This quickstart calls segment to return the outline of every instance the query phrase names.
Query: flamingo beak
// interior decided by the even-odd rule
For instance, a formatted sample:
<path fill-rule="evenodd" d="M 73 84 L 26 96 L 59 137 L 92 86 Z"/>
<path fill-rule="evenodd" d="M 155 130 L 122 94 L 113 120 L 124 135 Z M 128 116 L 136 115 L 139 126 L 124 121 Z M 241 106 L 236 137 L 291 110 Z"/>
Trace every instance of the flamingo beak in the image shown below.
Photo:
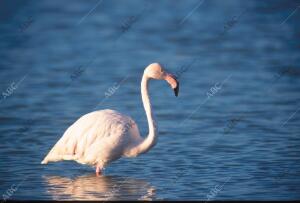
<path fill-rule="evenodd" d="M 165 77 L 165 79 L 170 85 L 174 91 L 176 97 L 178 96 L 179 92 L 179 83 L 176 76 L 172 74 L 167 73 Z"/>
<path fill-rule="evenodd" d="M 176 97 L 178 96 L 179 92 L 179 82 L 177 80 L 177 87 L 173 89 Z"/>

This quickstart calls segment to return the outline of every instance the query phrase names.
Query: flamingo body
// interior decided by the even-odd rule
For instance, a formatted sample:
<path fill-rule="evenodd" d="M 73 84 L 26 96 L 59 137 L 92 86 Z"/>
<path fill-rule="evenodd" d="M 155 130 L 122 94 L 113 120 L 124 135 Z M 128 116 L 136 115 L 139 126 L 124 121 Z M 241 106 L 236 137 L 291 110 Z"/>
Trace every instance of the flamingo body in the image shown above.
<path fill-rule="evenodd" d="M 116 111 L 107 109 L 107 110 L 94 111 L 81 117 L 65 131 L 64 135 L 60 139 L 51 150 L 42 162 L 44 165 L 50 161 L 73 160 L 79 163 L 102 167 L 103 168 L 109 163 L 123 156 L 131 157 L 137 155 L 131 149 L 139 143 L 140 143 L 142 139 L 137 126 L 133 119 Z"/>

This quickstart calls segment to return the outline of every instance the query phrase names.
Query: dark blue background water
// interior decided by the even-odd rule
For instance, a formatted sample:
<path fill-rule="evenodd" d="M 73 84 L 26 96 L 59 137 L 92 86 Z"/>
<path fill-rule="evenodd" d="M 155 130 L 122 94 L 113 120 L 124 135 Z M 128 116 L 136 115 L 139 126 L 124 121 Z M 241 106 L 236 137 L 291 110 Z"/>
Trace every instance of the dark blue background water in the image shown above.
<path fill-rule="evenodd" d="M 300 198 L 300 164 L 299 160 L 300 144 L 300 94 L 300 71 L 299 66 L 300 54 L 300 1 L 203 1 L 199 0 L 179 1 L 78 1 L 0 1 L 0 136 L 0 193 L 2 197 L 13 199 L 186 199 L 292 200 Z M 71 162 L 63 162 L 40 166 L 41 160 L 69 126 L 80 116 L 96 109 L 111 108 L 133 117 L 138 124 L 142 135 L 147 134 L 147 123 L 140 96 L 140 82 L 144 67 L 153 62 L 161 62 L 169 71 L 178 74 L 181 83 L 180 96 L 176 99 L 165 82 L 152 82 L 150 88 L 153 107 L 160 131 L 158 144 L 146 154 L 134 159 L 121 159 L 106 168 L 104 177 L 96 177 L 92 168 Z"/>

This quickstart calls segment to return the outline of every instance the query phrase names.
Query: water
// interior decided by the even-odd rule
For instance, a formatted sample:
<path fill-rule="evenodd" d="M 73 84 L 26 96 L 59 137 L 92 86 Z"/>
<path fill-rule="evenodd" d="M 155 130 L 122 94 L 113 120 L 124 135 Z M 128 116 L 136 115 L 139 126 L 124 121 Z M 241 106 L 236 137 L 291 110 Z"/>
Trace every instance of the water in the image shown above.
<path fill-rule="evenodd" d="M 178 1 L 147 2 L 143 1 L 74 1 L 70 3 L 54 1 L 16 1 L 2 2 L 0 11 L 0 89 L 1 95 L 0 112 L 0 194 L 5 198 L 22 200 L 35 199 L 99 200 L 110 199 L 145 199 L 238 200 L 292 200 L 300 198 L 300 164 L 299 160 L 300 144 L 299 132 L 300 110 L 299 27 L 300 11 L 297 7 L 300 1 L 275 1 L 270 2 L 252 1 Z M 40 165 L 41 160 L 69 126 L 80 116 L 96 109 L 115 109 L 134 118 L 138 124 L 142 135 L 147 134 L 147 124 L 140 97 L 140 82 L 144 67 L 153 62 L 160 62 L 171 72 L 176 73 L 180 78 L 181 85 L 179 97 L 175 98 L 173 93 L 165 82 L 152 82 L 150 89 L 153 107 L 160 133 L 157 145 L 146 154 L 134 159 L 121 159 L 106 167 L 104 177 L 96 177 L 92 168 L 72 162 L 62 162 L 46 165 Z"/>

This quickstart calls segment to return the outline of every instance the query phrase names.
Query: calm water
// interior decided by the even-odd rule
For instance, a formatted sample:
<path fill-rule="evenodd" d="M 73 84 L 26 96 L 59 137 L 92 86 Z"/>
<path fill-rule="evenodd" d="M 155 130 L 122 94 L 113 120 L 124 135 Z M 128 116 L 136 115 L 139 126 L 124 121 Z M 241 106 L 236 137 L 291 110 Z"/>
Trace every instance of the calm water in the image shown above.
<path fill-rule="evenodd" d="M 300 124 L 300 65 L 300 16 L 299 1 L 210 1 L 163 1 L 159 2 L 127 1 L 93 1 L 2 1 L 0 8 L 0 103 L 0 195 L 14 199 L 83 199 L 87 200 L 104 199 L 192 199 L 287 200 L 300 199 Z M 176 99 L 166 82 L 153 82 L 150 87 L 152 102 L 160 133 L 158 144 L 146 154 L 134 159 L 122 159 L 106 167 L 104 177 L 95 177 L 93 168 L 72 162 L 63 162 L 40 166 L 41 160 L 69 126 L 80 116 L 96 109 L 115 109 L 134 118 L 138 124 L 142 135 L 147 134 L 147 124 L 140 96 L 140 82 L 144 67 L 152 62 L 160 62 L 170 71 L 178 75 L 181 83 L 180 96 Z"/>

